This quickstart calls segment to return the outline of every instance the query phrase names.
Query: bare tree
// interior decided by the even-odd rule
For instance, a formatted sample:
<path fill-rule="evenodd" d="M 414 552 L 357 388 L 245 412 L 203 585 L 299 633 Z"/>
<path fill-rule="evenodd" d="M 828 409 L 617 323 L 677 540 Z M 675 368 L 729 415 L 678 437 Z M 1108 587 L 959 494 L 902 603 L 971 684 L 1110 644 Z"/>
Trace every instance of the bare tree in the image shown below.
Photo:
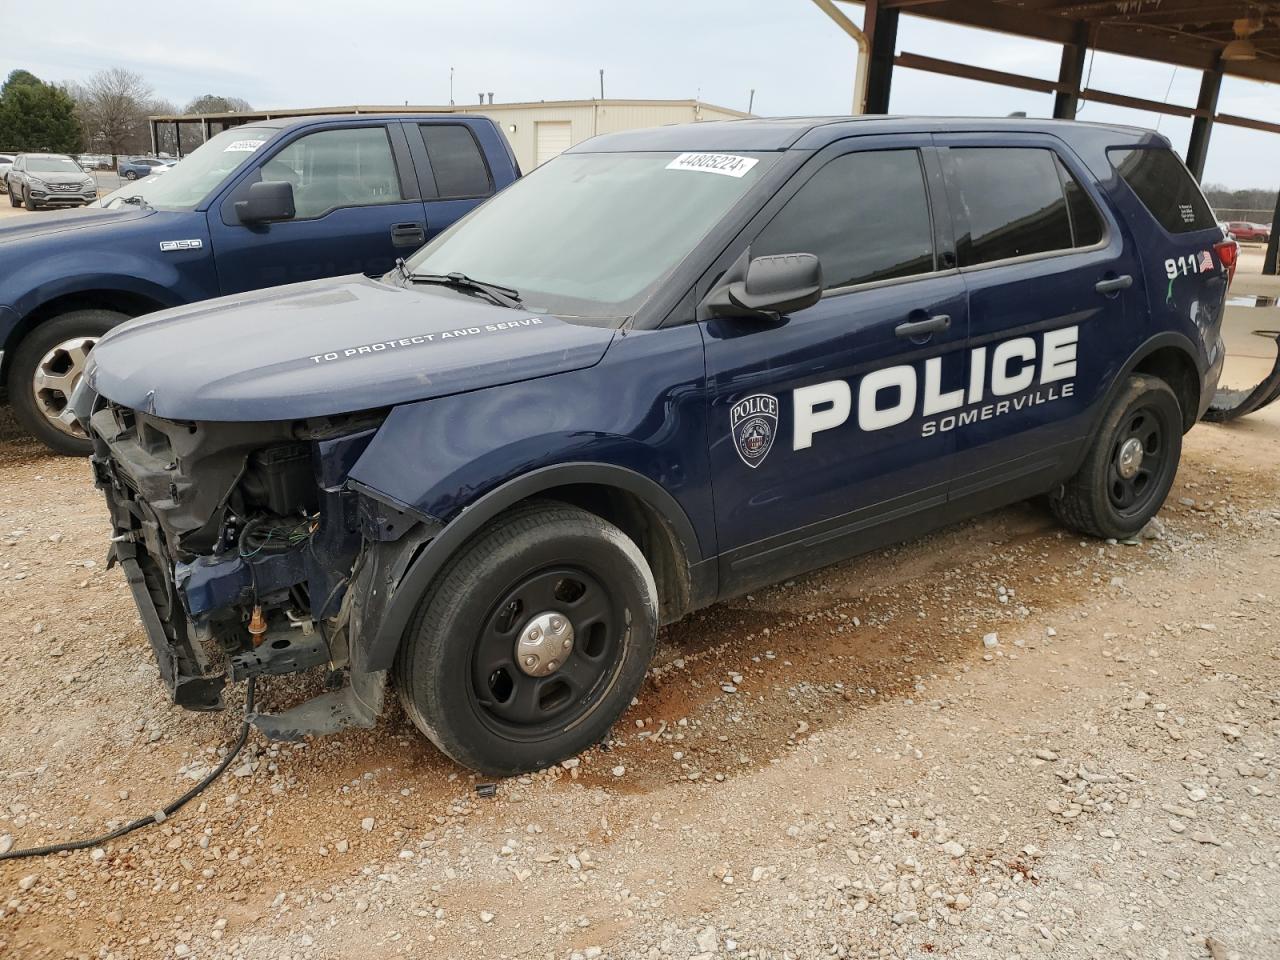
<path fill-rule="evenodd" d="M 151 87 L 141 75 L 129 70 L 117 67 L 100 71 L 92 76 L 87 83 L 75 90 L 82 124 L 91 143 L 115 157 L 124 154 L 144 152 L 150 148 L 150 138 L 146 119 L 153 100 Z"/>
<path fill-rule="evenodd" d="M 188 114 L 231 113 L 239 111 L 247 111 L 251 109 L 249 102 L 241 98 L 210 94 L 206 94 L 192 100 L 186 107 L 184 112 Z"/>

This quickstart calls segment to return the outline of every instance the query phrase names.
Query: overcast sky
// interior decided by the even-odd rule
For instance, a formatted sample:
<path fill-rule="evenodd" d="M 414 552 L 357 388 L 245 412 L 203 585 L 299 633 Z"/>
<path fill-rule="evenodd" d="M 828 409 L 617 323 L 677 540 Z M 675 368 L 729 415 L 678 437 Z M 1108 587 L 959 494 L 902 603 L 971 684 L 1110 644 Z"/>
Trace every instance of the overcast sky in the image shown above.
<path fill-rule="evenodd" d="M 376 0 L 372 2 L 224 0 L 197 5 L 184 0 L 142 4 L 41 0 L 38 15 L 5 18 L 4 37 L 9 68 L 24 67 L 44 79 L 79 82 L 103 67 L 124 66 L 144 74 L 157 95 L 181 105 L 202 93 L 242 96 L 257 108 L 360 104 L 447 104 L 451 65 L 457 103 L 474 103 L 477 91 L 492 91 L 497 101 L 589 98 L 598 94 L 598 69 L 604 67 L 607 98 L 699 98 L 743 110 L 754 87 L 754 111 L 762 115 L 848 113 L 856 46 L 808 0 L 650 0 L 644 4 L 557 0 L 517 3 L 510 0 Z M 898 49 L 1050 79 L 1057 76 L 1058 46 L 903 17 Z M 892 87 L 891 111 L 904 114 L 1001 115 L 1017 110 L 1044 117 L 1052 111 L 1052 96 L 899 69 Z M 1280 187 L 1280 136 L 1219 125 L 1214 132 L 1205 179 L 1238 187 Z M 1194 106 L 1200 77 L 1192 70 L 1097 54 L 1088 83 L 1095 88 L 1158 100 Z M 1226 79 L 1219 111 L 1275 121 L 1280 118 L 1280 87 Z M 1097 104 L 1085 104 L 1079 119 L 1157 126 L 1183 152 L 1191 121 Z M 860 22 L 861 6 L 844 6 Z"/>

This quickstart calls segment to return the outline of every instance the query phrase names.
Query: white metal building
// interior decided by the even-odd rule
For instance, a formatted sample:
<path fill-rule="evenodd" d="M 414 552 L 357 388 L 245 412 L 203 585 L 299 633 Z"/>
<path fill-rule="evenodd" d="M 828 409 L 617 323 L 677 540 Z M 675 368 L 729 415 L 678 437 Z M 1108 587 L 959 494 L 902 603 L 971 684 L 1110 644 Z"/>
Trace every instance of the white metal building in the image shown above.
<path fill-rule="evenodd" d="M 602 100 L 551 101 L 423 106 L 370 105 L 255 111 L 215 114 L 154 116 L 150 118 L 153 148 L 161 143 L 161 130 L 198 127 L 203 139 L 228 127 L 268 118 L 338 114 L 395 113 L 456 113 L 488 116 L 498 124 L 512 145 L 521 168 L 525 173 L 571 146 L 598 134 L 672 124 L 749 117 L 748 113 L 693 100 Z M 189 132 L 182 139 L 189 145 Z"/>

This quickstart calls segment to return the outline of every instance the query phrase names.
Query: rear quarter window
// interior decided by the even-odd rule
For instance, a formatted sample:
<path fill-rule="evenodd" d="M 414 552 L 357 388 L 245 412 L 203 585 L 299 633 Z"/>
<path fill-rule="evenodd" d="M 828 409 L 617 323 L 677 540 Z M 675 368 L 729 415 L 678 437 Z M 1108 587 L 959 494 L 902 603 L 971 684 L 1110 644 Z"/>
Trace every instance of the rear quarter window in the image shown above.
<path fill-rule="evenodd" d="M 1118 148 L 1107 151 L 1112 165 L 1159 224 L 1172 234 L 1187 233 L 1217 227 L 1216 219 L 1197 183 L 1180 159 L 1169 148 Z"/>

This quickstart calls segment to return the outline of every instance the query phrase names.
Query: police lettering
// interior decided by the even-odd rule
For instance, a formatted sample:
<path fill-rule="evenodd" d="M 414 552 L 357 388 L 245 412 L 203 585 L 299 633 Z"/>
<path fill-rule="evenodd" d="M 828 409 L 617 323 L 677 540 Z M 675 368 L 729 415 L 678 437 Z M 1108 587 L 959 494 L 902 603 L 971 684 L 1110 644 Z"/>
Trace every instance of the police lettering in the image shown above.
<path fill-rule="evenodd" d="M 978 404 L 976 409 L 924 423 L 921 433 L 925 436 L 1034 405 L 1071 396 L 1075 385 L 1067 383 L 1020 397 L 1035 385 L 1044 386 L 1075 378 L 1077 366 L 1078 325 L 1045 332 L 1038 340 L 1032 336 L 1012 338 L 990 348 L 980 345 L 969 352 L 970 375 L 968 385 L 947 391 L 942 390 L 944 356 L 932 357 L 923 362 L 923 379 L 912 364 L 896 365 L 867 373 L 858 384 L 856 402 L 857 425 L 864 431 L 882 430 L 905 423 L 918 414 L 931 418 Z M 853 389 L 843 378 L 799 388 L 794 391 L 793 450 L 809 449 L 816 435 L 843 425 L 855 412 Z M 988 396 L 997 398 L 1018 396 L 1017 400 L 983 404 Z"/>

